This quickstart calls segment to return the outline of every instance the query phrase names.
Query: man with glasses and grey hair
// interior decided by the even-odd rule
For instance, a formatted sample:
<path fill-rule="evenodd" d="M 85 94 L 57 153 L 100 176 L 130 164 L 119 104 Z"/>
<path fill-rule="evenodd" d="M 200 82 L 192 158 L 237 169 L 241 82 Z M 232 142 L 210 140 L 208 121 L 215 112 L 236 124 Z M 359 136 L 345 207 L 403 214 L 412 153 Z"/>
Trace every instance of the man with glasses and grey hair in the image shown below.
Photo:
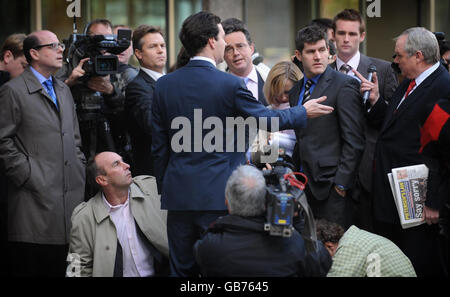
<path fill-rule="evenodd" d="M 371 123 L 380 127 L 380 132 L 377 142 L 374 156 L 373 189 L 375 222 L 374 227 L 376 233 L 389 239 L 399 246 L 411 261 L 418 276 L 448 276 L 448 268 L 444 265 L 447 252 L 442 249 L 439 239 L 439 216 L 444 204 L 444 199 L 438 195 L 427 195 L 423 215 L 426 224 L 402 230 L 387 175 L 394 168 L 424 163 L 423 156 L 418 153 L 421 146 L 420 137 L 420 117 L 424 110 L 431 109 L 438 99 L 450 97 L 450 75 L 440 63 L 439 46 L 434 34 L 425 28 L 416 27 L 405 30 L 396 40 L 394 62 L 398 64 L 405 78 L 394 93 L 388 105 L 380 94 L 376 72 L 371 83 L 357 72 L 355 72 L 361 81 L 361 92 L 370 91 L 370 108 L 367 115 Z"/>
<path fill-rule="evenodd" d="M 320 262 L 306 251 L 304 241 L 298 230 L 294 230 L 291 237 L 270 236 L 264 228 L 266 205 L 266 184 L 262 172 L 250 165 L 242 165 L 233 171 L 227 182 L 225 192 L 226 199 L 225 201 L 230 215 L 221 217 L 209 228 L 203 239 L 197 241 L 194 247 L 194 253 L 202 275 L 209 277 L 244 277 L 263 276 L 267 277 L 308 276 L 324 276 L 327 272 L 331 265 L 331 259 L 321 244 L 319 246 Z"/>
<path fill-rule="evenodd" d="M 7 255 L 9 270 L 12 276 L 64 276 L 65 272 L 70 230 L 70 218 L 73 210 L 83 199 L 85 180 L 84 156 L 82 152 L 78 123 L 73 100 L 70 90 L 63 82 L 51 75 L 62 66 L 64 46 L 59 41 L 56 35 L 49 31 L 39 31 L 31 34 L 23 41 L 23 51 L 29 65 L 21 75 L 11 80 L 0 88 L 0 160 L 4 165 L 8 183 L 8 251 Z"/>

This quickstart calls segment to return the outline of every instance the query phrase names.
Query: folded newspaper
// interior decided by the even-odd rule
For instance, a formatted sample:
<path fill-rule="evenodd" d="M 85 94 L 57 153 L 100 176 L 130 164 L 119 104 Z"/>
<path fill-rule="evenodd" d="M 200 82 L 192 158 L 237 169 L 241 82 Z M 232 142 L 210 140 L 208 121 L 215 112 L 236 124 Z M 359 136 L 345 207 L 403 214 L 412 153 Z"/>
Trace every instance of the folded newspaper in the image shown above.
<path fill-rule="evenodd" d="M 411 166 L 392 169 L 392 173 L 388 173 L 388 177 L 391 187 L 402 227 L 404 229 L 416 226 L 425 223 L 423 216 L 424 206 L 426 197 L 427 187 L 428 169 L 424 164 Z"/>

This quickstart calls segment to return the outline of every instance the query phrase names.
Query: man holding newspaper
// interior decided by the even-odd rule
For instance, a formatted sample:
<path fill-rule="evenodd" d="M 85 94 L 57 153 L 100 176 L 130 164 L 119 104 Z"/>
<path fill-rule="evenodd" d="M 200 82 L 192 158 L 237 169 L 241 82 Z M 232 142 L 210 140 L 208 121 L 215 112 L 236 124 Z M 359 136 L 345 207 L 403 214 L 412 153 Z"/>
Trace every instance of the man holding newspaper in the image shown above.
<path fill-rule="evenodd" d="M 355 71 L 356 75 L 361 79 L 361 92 L 370 91 L 367 118 L 380 129 L 374 157 L 373 192 L 374 202 L 375 232 L 393 241 L 410 259 L 418 276 L 448 276 L 448 269 L 442 260 L 447 257 L 446 252 L 441 247 L 439 240 L 439 228 L 437 224 L 439 217 L 439 211 L 443 205 L 443 200 L 436 196 L 426 197 L 423 209 L 423 218 L 428 223 L 405 229 L 402 228 L 387 173 L 391 173 L 394 168 L 423 164 L 423 157 L 419 154 L 420 144 L 420 112 L 430 105 L 434 105 L 439 98 L 448 98 L 450 94 L 450 74 L 439 63 L 439 48 L 438 43 L 433 33 L 423 28 L 416 27 L 404 31 L 396 40 L 394 62 L 398 64 L 405 78 L 395 92 L 388 105 L 379 94 L 377 77 L 375 72 L 372 83 Z"/>

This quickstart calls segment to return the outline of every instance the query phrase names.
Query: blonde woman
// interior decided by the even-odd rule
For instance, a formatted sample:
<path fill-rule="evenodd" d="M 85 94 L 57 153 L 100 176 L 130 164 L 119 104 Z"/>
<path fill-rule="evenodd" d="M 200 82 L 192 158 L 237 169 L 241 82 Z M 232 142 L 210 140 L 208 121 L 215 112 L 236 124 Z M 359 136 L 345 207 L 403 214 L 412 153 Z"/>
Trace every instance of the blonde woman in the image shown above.
<path fill-rule="evenodd" d="M 267 101 L 269 104 L 268 108 L 275 109 L 285 109 L 289 108 L 289 92 L 296 82 L 302 79 L 303 75 L 298 67 L 293 62 L 287 61 L 282 61 L 273 66 L 270 71 L 265 82 L 263 91 Z M 258 134 L 259 136 L 253 144 L 252 147 L 252 161 L 258 161 L 253 159 L 254 153 L 258 151 L 264 151 L 264 145 L 271 144 L 277 141 L 280 148 L 284 148 L 287 155 L 292 156 L 296 140 L 295 134 L 293 130 L 287 130 L 271 133 L 260 130 Z"/>

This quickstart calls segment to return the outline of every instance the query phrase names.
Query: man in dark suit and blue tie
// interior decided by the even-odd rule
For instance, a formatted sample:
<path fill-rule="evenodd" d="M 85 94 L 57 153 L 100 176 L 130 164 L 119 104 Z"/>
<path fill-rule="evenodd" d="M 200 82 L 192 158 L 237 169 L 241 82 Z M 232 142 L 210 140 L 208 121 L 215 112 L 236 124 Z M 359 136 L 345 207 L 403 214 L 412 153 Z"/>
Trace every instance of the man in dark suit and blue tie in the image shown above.
<path fill-rule="evenodd" d="M 348 192 L 353 188 L 361 155 L 364 149 L 363 112 L 358 81 L 351 77 L 335 71 L 328 66 L 328 58 L 329 54 L 327 34 L 317 26 L 308 26 L 297 33 L 295 54 L 298 60 L 302 62 L 305 75 L 290 91 L 289 100 L 291 106 L 300 106 L 307 104 L 312 97 L 327 96 L 325 104 L 333 106 L 335 111 L 329 115 L 309 121 L 306 128 L 295 129 L 298 145 L 301 169 L 308 176 L 308 184 L 306 190 L 308 201 L 316 218 L 323 218 L 339 224 L 345 228 L 351 225 L 351 198 Z"/>
<path fill-rule="evenodd" d="M 437 40 L 433 33 L 424 28 L 416 27 L 404 31 L 396 40 L 394 62 L 399 64 L 402 74 L 406 78 L 395 91 L 388 105 L 380 94 L 377 75 L 374 73 L 373 82 L 369 82 L 360 73 L 355 72 L 361 80 L 361 92 L 371 91 L 369 99 L 371 105 L 367 115 L 373 124 L 380 126 L 380 134 L 376 144 L 374 166 L 373 181 L 375 232 L 391 240 L 398 245 L 411 261 L 418 276 L 448 276 L 448 268 L 443 265 L 447 256 L 440 245 L 438 220 L 445 201 L 441 195 L 427 195 L 423 214 L 426 224 L 402 230 L 387 175 L 394 168 L 420 164 L 424 162 L 423 156 L 419 154 L 420 145 L 420 125 L 421 115 L 424 110 L 431 110 L 438 99 L 450 97 L 450 75 L 440 63 L 439 48 Z"/>
<path fill-rule="evenodd" d="M 210 223 L 218 217 L 227 213 L 224 193 L 226 182 L 234 169 L 245 162 L 245 148 L 239 151 L 235 150 L 237 138 L 234 133 L 235 127 L 226 127 L 225 122 L 230 118 L 256 118 L 279 119 L 279 130 L 305 126 L 308 119 L 331 113 L 333 108 L 320 104 L 325 98 L 314 99 L 308 104 L 280 111 L 267 109 L 254 98 L 241 79 L 216 69 L 216 64 L 222 62 L 225 48 L 224 33 L 219 17 L 209 12 L 200 12 L 189 17 L 184 21 L 179 36 L 185 49 L 192 58 L 187 65 L 159 79 L 156 84 L 152 109 L 152 152 L 154 159 L 154 170 L 161 196 L 162 208 L 168 210 L 167 226 L 170 254 L 171 274 L 175 276 L 198 276 L 199 272 L 193 253 L 193 245 Z M 216 132 L 214 151 L 203 146 L 212 131 Z M 231 146 L 223 140 L 232 133 Z M 186 137 L 178 138 L 181 131 L 186 132 Z M 180 122 L 185 122 L 180 131 Z M 179 151 L 178 146 L 184 147 Z"/>

